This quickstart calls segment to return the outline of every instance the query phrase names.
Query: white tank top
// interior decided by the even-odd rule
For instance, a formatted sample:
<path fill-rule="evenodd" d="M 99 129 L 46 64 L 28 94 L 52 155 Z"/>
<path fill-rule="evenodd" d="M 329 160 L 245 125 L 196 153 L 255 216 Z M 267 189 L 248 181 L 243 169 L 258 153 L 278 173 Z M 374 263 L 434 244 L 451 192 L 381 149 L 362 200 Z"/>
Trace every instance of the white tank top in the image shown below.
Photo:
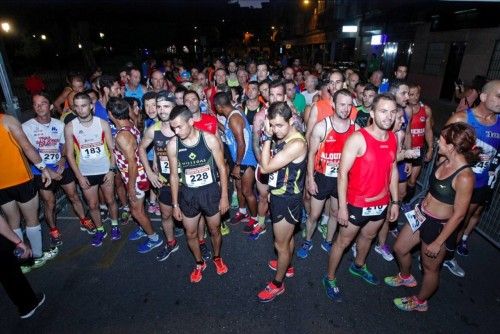
<path fill-rule="evenodd" d="M 110 153 L 105 141 L 105 135 L 101 125 L 101 119 L 97 117 L 93 117 L 92 121 L 89 127 L 86 127 L 81 124 L 78 118 L 71 121 L 73 126 L 73 134 L 74 148 L 76 161 L 80 171 L 84 176 L 91 175 L 99 175 L 108 173 L 110 166 Z"/>

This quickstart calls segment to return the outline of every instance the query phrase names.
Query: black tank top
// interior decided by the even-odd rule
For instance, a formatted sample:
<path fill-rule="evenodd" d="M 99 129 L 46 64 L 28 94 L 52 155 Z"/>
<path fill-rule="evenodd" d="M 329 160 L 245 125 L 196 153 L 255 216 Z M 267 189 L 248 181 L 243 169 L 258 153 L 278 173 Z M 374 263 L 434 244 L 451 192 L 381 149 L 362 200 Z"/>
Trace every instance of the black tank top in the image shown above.
<path fill-rule="evenodd" d="M 154 132 L 153 143 L 157 161 L 157 165 L 160 173 L 166 180 L 162 180 L 168 182 L 170 173 L 170 168 L 168 159 L 167 154 L 167 144 L 170 139 L 174 137 L 174 136 L 169 137 L 164 135 L 161 130 L 161 122 L 158 122 L 153 125 L 154 127 Z"/>
<path fill-rule="evenodd" d="M 218 171 L 211 151 L 207 146 L 203 132 L 199 131 L 197 143 L 193 146 L 186 145 L 179 139 L 177 139 L 177 157 L 180 169 L 181 169 L 181 183 L 189 188 L 198 188 L 207 186 L 218 181 Z"/>
<path fill-rule="evenodd" d="M 443 162 L 441 162 L 435 169 L 431 175 L 429 181 L 429 191 L 432 196 L 438 200 L 446 204 L 453 205 L 454 203 L 456 193 L 452 186 L 452 182 L 455 176 L 461 171 L 466 168 L 470 168 L 470 165 L 465 165 L 459 168 L 452 174 L 448 177 L 442 180 L 437 179 L 435 175 L 437 169 L 441 166 Z"/>

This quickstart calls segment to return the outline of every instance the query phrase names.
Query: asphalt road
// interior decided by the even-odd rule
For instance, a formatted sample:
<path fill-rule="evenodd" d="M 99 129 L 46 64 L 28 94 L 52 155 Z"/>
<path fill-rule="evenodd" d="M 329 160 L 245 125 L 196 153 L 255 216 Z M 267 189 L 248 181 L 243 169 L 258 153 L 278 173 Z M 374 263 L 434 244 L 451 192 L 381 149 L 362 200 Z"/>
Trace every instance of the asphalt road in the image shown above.
<path fill-rule="evenodd" d="M 305 260 L 295 259 L 296 276 L 285 281 L 286 292 L 268 304 L 258 303 L 256 295 L 274 273 L 267 266 L 267 261 L 274 257 L 270 230 L 257 241 L 248 240 L 241 226 L 232 227 L 231 233 L 223 239 L 223 257 L 230 271 L 220 278 L 216 273 L 213 264 L 209 264 L 200 283 L 190 284 L 189 274 L 193 267 L 193 260 L 183 236 L 179 239 L 180 249 L 164 262 L 155 261 L 156 250 L 147 254 L 136 253 L 137 242 L 122 240 L 113 243 L 108 237 L 100 249 L 90 246 L 90 237 L 84 232 L 80 232 L 76 219 L 61 219 L 59 223 L 64 239 L 59 256 L 42 267 L 26 274 L 35 290 L 47 294 L 46 302 L 33 317 L 27 320 L 19 320 L 15 309 L 4 293 L 0 293 L 1 333 L 134 333 L 141 332 L 164 333 L 322 333 L 333 331 L 337 333 L 396 333 L 404 331 L 435 333 L 497 333 L 500 323 L 500 265 L 498 250 L 477 234 L 471 236 L 471 255 L 458 259 L 466 271 L 466 278 L 459 279 L 443 269 L 440 289 L 429 303 L 429 311 L 425 313 L 401 312 L 392 303 L 393 298 L 416 293 L 416 288 L 393 288 L 383 285 L 371 286 L 347 272 L 352 256 L 346 252 L 338 273 L 338 280 L 346 301 L 334 304 L 326 296 L 320 281 L 326 270 L 327 255 L 319 246 L 321 234 L 316 233 L 311 256 Z M 380 278 L 397 272 L 396 264 L 384 260 L 372 250 L 367 261 L 369 267 Z M 132 225 L 123 226 L 124 235 L 132 229 Z M 419 282 L 421 277 L 417 267 L 413 271 Z M 60 216 L 71 216 L 66 210 Z M 302 237 L 298 234 L 295 239 L 300 242 Z M 154 222 L 158 230 L 160 222 Z"/>

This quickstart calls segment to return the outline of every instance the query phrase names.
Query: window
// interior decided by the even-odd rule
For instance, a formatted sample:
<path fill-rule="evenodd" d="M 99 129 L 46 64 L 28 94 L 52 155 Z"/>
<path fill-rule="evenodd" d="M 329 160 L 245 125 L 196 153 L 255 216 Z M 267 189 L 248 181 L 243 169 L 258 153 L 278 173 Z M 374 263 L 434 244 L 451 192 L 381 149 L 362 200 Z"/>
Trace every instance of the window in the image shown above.
<path fill-rule="evenodd" d="M 442 64 L 445 57 L 445 50 L 446 46 L 445 43 L 429 43 L 424 67 L 424 73 L 434 75 L 440 75 L 442 71 Z"/>
<path fill-rule="evenodd" d="M 496 79 L 500 79 L 500 40 L 497 40 L 492 54 L 488 71 L 487 76 L 488 79 L 491 80 Z"/>

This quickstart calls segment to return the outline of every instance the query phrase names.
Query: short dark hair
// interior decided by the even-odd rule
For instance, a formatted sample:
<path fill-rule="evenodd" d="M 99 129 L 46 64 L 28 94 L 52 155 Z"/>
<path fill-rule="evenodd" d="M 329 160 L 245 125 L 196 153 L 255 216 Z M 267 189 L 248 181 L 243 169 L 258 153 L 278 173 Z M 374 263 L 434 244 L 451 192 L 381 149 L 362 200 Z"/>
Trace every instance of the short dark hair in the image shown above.
<path fill-rule="evenodd" d="M 129 104 L 131 108 L 134 107 L 134 102 L 138 104 L 137 105 L 139 108 L 141 105 L 140 100 L 138 98 L 134 97 L 124 97 L 123 99 Z"/>
<path fill-rule="evenodd" d="M 106 110 L 112 114 L 114 118 L 121 120 L 129 119 L 129 115 L 130 105 L 125 99 L 117 97 L 111 97 L 106 105 Z"/>
<path fill-rule="evenodd" d="M 257 86 L 258 89 L 259 85 L 258 81 L 254 80 L 251 81 L 250 82 L 249 80 L 248 85 L 253 85 Z"/>
<path fill-rule="evenodd" d="M 119 82 L 119 80 L 116 76 L 108 75 L 103 75 L 99 77 L 99 87 L 102 95 L 103 93 L 104 95 L 104 88 L 106 88 L 110 89 L 113 85 L 115 82 Z"/>
<path fill-rule="evenodd" d="M 285 88 L 287 84 L 293 84 L 295 87 L 295 83 L 294 80 L 290 79 L 286 79 L 288 80 L 284 80 L 283 84 L 285 85 Z"/>
<path fill-rule="evenodd" d="M 196 96 L 199 102 L 200 100 L 200 98 L 197 92 L 193 90 L 186 90 L 184 94 L 184 97 L 189 94 L 192 94 Z"/>
<path fill-rule="evenodd" d="M 162 90 L 157 93 L 156 102 L 166 101 L 169 102 L 173 103 L 174 105 L 176 104 L 175 100 L 175 96 L 169 92 L 165 90 Z"/>
<path fill-rule="evenodd" d="M 267 116 L 269 120 L 275 119 L 278 115 L 284 118 L 286 120 L 284 121 L 289 121 L 291 118 L 293 114 L 291 109 L 288 105 L 287 102 L 275 102 L 270 105 L 270 106 L 268 110 L 268 116 Z"/>
<path fill-rule="evenodd" d="M 37 93 L 32 96 L 32 101 L 35 96 L 40 96 L 46 99 L 49 103 L 50 105 L 51 101 L 51 100 L 47 92 L 42 91 Z"/>
<path fill-rule="evenodd" d="M 390 87 L 389 92 L 393 94 L 394 94 L 395 91 L 399 90 L 399 87 L 404 85 L 408 86 L 407 82 L 403 80 L 393 80 L 390 85 Z"/>
<path fill-rule="evenodd" d="M 285 86 L 282 80 L 274 80 L 269 83 L 269 89 L 278 87 L 282 87 L 284 92 L 286 90 L 285 87 Z"/>
<path fill-rule="evenodd" d="M 215 94 L 214 99 L 214 105 L 217 106 L 228 106 L 232 107 L 231 100 L 231 98 L 229 94 L 225 92 L 219 92 Z"/>
<path fill-rule="evenodd" d="M 185 94 L 188 90 L 185 86 L 181 85 L 178 85 L 175 90 L 174 93 L 174 94 L 181 93 L 181 92 Z"/>
<path fill-rule="evenodd" d="M 375 110 L 379 102 L 383 100 L 389 101 L 393 101 L 396 105 L 396 99 L 394 95 L 390 93 L 380 93 L 382 94 L 378 94 L 374 99 L 372 105 L 372 109 Z"/>
<path fill-rule="evenodd" d="M 267 78 L 264 80 L 263 80 L 260 82 L 258 84 L 259 87 L 264 84 L 266 84 L 270 85 L 271 81 Z"/>
<path fill-rule="evenodd" d="M 145 93 L 142 98 L 142 106 L 145 106 L 145 101 L 148 100 L 154 99 L 156 102 L 157 94 L 158 93 L 151 91 Z"/>
<path fill-rule="evenodd" d="M 374 85 L 371 83 L 367 83 L 365 86 L 364 90 L 362 91 L 374 91 L 376 93 L 378 92 L 378 88 Z"/>
<path fill-rule="evenodd" d="M 75 94 L 73 98 L 73 102 L 74 101 L 78 99 L 84 99 L 91 103 L 92 102 L 90 96 L 87 94 L 83 92 L 78 92 L 80 93 Z"/>
<path fill-rule="evenodd" d="M 171 121 L 178 117 L 180 117 L 185 121 L 187 121 L 193 117 L 191 112 L 187 106 L 183 105 L 178 105 L 174 107 L 171 112 L 169 118 Z"/>
<path fill-rule="evenodd" d="M 340 95 L 349 96 L 347 97 L 352 97 L 352 96 L 349 90 L 345 89 L 341 89 L 337 91 L 336 91 L 333 96 L 333 102 L 336 103 L 337 101 L 337 97 Z"/>
<path fill-rule="evenodd" d="M 141 75 L 141 71 L 138 67 L 134 66 L 131 66 L 133 67 L 128 67 L 126 71 L 127 75 L 129 75 L 130 77 L 132 70 L 138 71 Z"/>
<path fill-rule="evenodd" d="M 97 90 L 93 89 L 88 89 L 83 92 L 90 96 L 91 93 L 93 93 L 98 97 L 96 98 L 100 98 L 100 94 Z"/>

